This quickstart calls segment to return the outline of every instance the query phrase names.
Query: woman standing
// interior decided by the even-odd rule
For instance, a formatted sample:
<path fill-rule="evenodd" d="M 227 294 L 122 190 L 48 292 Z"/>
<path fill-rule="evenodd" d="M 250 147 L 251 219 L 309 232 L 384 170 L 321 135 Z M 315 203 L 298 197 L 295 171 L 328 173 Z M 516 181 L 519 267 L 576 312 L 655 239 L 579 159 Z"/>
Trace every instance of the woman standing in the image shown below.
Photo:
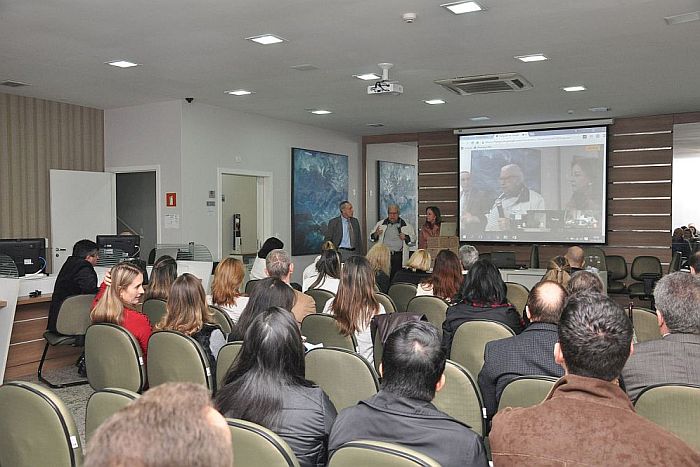
<path fill-rule="evenodd" d="M 442 220 L 440 210 L 435 206 L 426 207 L 426 220 L 419 232 L 418 245 L 419 250 L 428 248 L 427 243 L 428 238 L 440 236 L 440 231 Z"/>

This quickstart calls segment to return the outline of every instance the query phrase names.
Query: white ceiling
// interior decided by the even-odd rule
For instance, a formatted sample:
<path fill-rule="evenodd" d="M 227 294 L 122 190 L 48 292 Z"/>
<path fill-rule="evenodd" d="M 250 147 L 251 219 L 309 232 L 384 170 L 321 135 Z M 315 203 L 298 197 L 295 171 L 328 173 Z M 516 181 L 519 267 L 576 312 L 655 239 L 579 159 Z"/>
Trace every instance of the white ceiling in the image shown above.
<path fill-rule="evenodd" d="M 636 116 L 700 110 L 700 21 L 669 27 L 663 17 L 700 10 L 700 0 L 482 0 L 488 11 L 457 16 L 438 6 L 446 0 L 384 0 L 380 1 L 298 0 L 147 0 L 0 0 L 0 79 L 31 83 L 30 87 L 15 89 L 0 86 L 0 91 L 106 109 L 194 96 L 198 102 L 359 135 L 407 132 L 478 126 L 468 118 L 487 114 L 492 119 L 481 126 L 608 117 Z M 468 96 L 454 95 L 432 81 L 459 76 L 518 71 L 535 86 L 529 91 Z M 389 75 L 405 87 L 402 97 L 366 95 L 367 82 L 351 77 L 354 73 L 379 72 L 379 62 L 395 63 Z M 273 32 L 289 42 L 263 47 L 244 38 Z M 538 63 L 520 63 L 513 56 L 542 52 L 551 60 Z M 135 68 L 120 69 L 104 65 L 104 61 L 127 58 L 143 65 Z M 222 91 L 239 88 L 253 89 L 257 94 L 244 97 L 227 96 Z M 564 93 L 561 86 L 583 83 L 589 90 L 578 93 Z M 400 17 L 405 11 L 418 13 L 414 24 L 405 24 Z M 327 108 L 334 113 L 317 117 L 304 109 Z M 313 63 L 317 71 L 295 71 L 290 66 Z M 423 99 L 444 98 L 447 105 L 428 106 Z M 590 113 L 590 107 L 610 107 L 610 113 Z M 368 128 L 367 123 L 383 122 L 384 128 Z"/>

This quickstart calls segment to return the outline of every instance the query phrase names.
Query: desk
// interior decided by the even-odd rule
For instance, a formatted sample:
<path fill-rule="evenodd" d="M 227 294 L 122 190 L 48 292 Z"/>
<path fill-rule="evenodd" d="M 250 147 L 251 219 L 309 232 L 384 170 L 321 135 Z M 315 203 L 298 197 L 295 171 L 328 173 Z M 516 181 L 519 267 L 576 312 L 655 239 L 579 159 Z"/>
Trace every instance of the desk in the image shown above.
<path fill-rule="evenodd" d="M 500 271 L 502 279 L 506 282 L 513 282 L 521 284 L 528 288 L 530 290 L 539 282 L 547 271 L 546 269 L 501 269 Z M 599 271 L 598 274 L 604 286 L 604 290 L 607 291 L 607 271 Z"/>

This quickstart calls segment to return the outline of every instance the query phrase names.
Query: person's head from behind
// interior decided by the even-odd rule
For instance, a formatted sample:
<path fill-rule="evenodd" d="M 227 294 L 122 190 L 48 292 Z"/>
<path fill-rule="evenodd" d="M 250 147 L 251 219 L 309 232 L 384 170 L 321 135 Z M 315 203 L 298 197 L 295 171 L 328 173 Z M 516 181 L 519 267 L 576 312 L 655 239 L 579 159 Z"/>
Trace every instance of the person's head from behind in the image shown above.
<path fill-rule="evenodd" d="M 127 262 L 123 262 L 118 264 L 111 269 L 111 285 L 107 287 L 103 295 L 95 307 L 91 312 L 91 318 L 93 323 L 105 322 L 122 325 L 123 313 L 124 307 L 132 308 L 139 303 L 140 299 L 144 292 L 143 285 L 143 275 L 137 266 Z"/>
<path fill-rule="evenodd" d="M 546 323 L 557 324 L 568 295 L 565 289 L 559 283 L 552 281 L 541 281 L 535 285 L 529 294 L 526 306 L 526 312 L 529 319 L 533 322 L 542 322 Z"/>
<path fill-rule="evenodd" d="M 556 282 L 566 287 L 569 281 L 571 268 L 567 259 L 563 256 L 558 256 L 549 261 L 546 272 L 542 280 L 552 281 Z"/>
<path fill-rule="evenodd" d="M 278 278 L 288 283 L 290 276 L 293 271 L 293 265 L 289 253 L 281 249 L 276 249 L 269 252 L 266 258 L 266 268 L 268 276 Z"/>
<path fill-rule="evenodd" d="M 97 429 L 88 443 L 84 465 L 88 467 L 157 467 L 164 466 L 187 467 L 230 467 L 233 462 L 230 430 L 223 416 L 213 408 L 210 396 L 206 388 L 200 385 L 191 383 L 166 383 L 152 388 L 137 399 L 110 417 Z"/>
<path fill-rule="evenodd" d="M 479 253 L 476 247 L 469 245 L 464 245 L 459 248 L 459 255 L 460 261 L 462 265 L 462 269 L 468 271 L 472 266 L 479 258 Z"/>
<path fill-rule="evenodd" d="M 267 238 L 261 247 L 258 252 L 257 257 L 261 259 L 266 259 L 267 255 L 273 250 L 278 249 L 283 249 L 284 245 L 282 241 L 275 237 Z"/>
<path fill-rule="evenodd" d="M 592 292 L 597 293 L 604 294 L 605 290 L 604 286 L 598 274 L 585 270 L 581 270 L 573 273 L 566 287 L 569 294 L 582 293 L 580 292 L 588 293 Z"/>
<path fill-rule="evenodd" d="M 165 255 L 158 258 L 155 262 L 152 269 L 149 285 L 147 293 L 147 298 L 153 298 L 167 300 L 170 289 L 177 276 L 177 261 L 169 255 Z"/>
<path fill-rule="evenodd" d="M 329 240 L 325 240 L 321 245 L 321 251 L 332 250 L 337 250 L 337 248 L 335 244 L 331 241 Z"/>
<path fill-rule="evenodd" d="M 345 200 L 339 204 L 339 209 L 341 216 L 347 219 L 352 218 L 354 215 L 354 211 L 353 206 L 349 201 Z"/>
<path fill-rule="evenodd" d="M 389 336 L 384 346 L 380 370 L 383 376 L 382 389 L 395 395 L 426 401 L 430 401 L 434 398 L 436 390 L 440 390 L 445 381 L 443 375 L 446 359 L 437 330 L 433 325 L 427 322 L 413 321 L 404 324 L 396 328 Z"/>
<path fill-rule="evenodd" d="M 575 246 L 571 246 L 567 251 L 564 256 L 568 262 L 570 267 L 577 268 L 583 268 L 584 260 L 584 251 L 581 247 Z"/>
<path fill-rule="evenodd" d="M 73 247 L 72 255 L 79 258 L 84 259 L 90 263 L 93 267 L 96 265 L 99 258 L 99 252 L 98 245 L 94 242 L 90 240 L 84 239 L 75 243 Z"/>
<path fill-rule="evenodd" d="M 201 330 L 205 323 L 214 323 L 213 315 L 206 302 L 206 296 L 200 279 L 190 273 L 184 273 L 176 279 L 172 285 L 166 307 L 166 313 L 155 328 L 159 330 L 172 330 L 181 332 L 187 335 L 191 335 Z"/>
<path fill-rule="evenodd" d="M 430 268 L 432 259 L 430 254 L 427 250 L 423 249 L 418 249 L 412 254 L 406 264 L 406 267 L 415 271 L 427 272 Z"/>
<path fill-rule="evenodd" d="M 524 183 L 524 175 L 521 168 L 515 164 L 509 164 L 502 167 L 500 173 L 499 180 L 502 191 L 507 197 L 515 196 L 522 190 Z"/>
<path fill-rule="evenodd" d="M 352 256 L 346 260 L 342 269 L 340 283 L 337 294 L 331 305 L 339 329 L 345 335 L 351 334 L 358 330 L 367 326 L 372 317 L 378 310 L 379 306 L 374 294 L 375 275 L 367 259 L 361 256 Z"/>
<path fill-rule="evenodd" d="M 428 206 L 425 211 L 426 217 L 426 222 L 430 225 L 439 225 L 442 223 L 442 219 L 440 209 L 436 206 Z"/>
<path fill-rule="evenodd" d="M 390 256 L 391 254 L 389 248 L 383 243 L 376 243 L 367 253 L 366 257 L 373 271 L 383 271 L 386 275 L 390 275 Z"/>
<path fill-rule="evenodd" d="M 502 279 L 498 268 L 489 261 L 484 259 L 480 259 L 475 262 L 470 269 L 462 288 L 461 294 L 465 301 L 489 305 L 505 304 L 506 300 L 506 286 Z"/>
<path fill-rule="evenodd" d="M 558 342 L 554 348 L 555 361 L 566 369 L 566 373 L 608 381 L 612 381 L 618 378 L 631 352 L 633 329 L 631 321 L 622 308 L 606 296 L 599 294 L 592 293 L 573 295 L 569 297 L 560 318 L 558 329 Z"/>
<path fill-rule="evenodd" d="M 388 219 L 390 223 L 395 223 L 398 221 L 400 214 L 400 209 L 398 205 L 394 203 L 387 205 L 387 211 Z"/>
<path fill-rule="evenodd" d="M 692 275 L 697 275 L 700 271 L 700 251 L 697 252 L 690 256 L 687 263 L 689 268 Z"/>
<path fill-rule="evenodd" d="M 320 278 L 329 277 L 339 279 L 340 275 L 341 265 L 340 256 L 336 250 L 326 250 L 321 252 L 320 258 L 316 263 L 316 268 Z"/>
<path fill-rule="evenodd" d="M 675 228 L 672 235 L 674 241 L 679 241 L 683 240 L 683 237 L 684 229 L 680 228 Z"/>
<path fill-rule="evenodd" d="M 295 301 L 295 296 L 294 291 L 288 284 L 277 278 L 268 277 L 264 279 L 257 281 L 250 294 L 249 300 L 239 319 L 237 324 L 238 332 L 243 335 L 254 318 L 261 313 L 271 307 L 280 307 L 287 310 L 291 310 Z"/>
<path fill-rule="evenodd" d="M 219 305 L 232 305 L 240 295 L 240 288 L 243 282 L 245 274 L 244 266 L 242 262 L 235 258 L 228 257 L 219 263 L 215 270 L 211 286 L 212 296 L 212 303 Z"/>
<path fill-rule="evenodd" d="M 700 334 L 700 277 L 682 272 L 675 272 L 665 276 L 657 282 L 653 293 L 657 310 L 657 317 L 662 334 L 671 333 Z"/>
<path fill-rule="evenodd" d="M 433 295 L 450 300 L 458 293 L 463 281 L 461 265 L 459 258 L 455 253 L 446 249 L 442 249 L 436 257 L 432 274 L 428 281 L 433 284 Z"/>

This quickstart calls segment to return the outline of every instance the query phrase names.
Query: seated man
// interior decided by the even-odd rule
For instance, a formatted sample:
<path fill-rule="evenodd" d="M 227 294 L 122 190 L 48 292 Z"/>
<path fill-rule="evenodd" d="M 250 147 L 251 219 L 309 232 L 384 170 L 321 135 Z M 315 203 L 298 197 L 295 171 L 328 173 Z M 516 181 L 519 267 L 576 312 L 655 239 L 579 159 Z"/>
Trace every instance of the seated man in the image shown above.
<path fill-rule="evenodd" d="M 665 276 L 657 282 L 653 293 L 655 299 L 658 324 L 663 338 L 640 343 L 635 346 L 635 354 L 629 359 L 622 372 L 622 376 L 630 399 L 634 400 L 647 385 L 668 383 L 679 383 L 700 385 L 700 277 L 682 272 L 677 272 Z"/>
<path fill-rule="evenodd" d="M 567 251 L 564 256 L 568 260 L 572 273 L 583 270 L 585 258 L 584 257 L 584 251 L 581 247 L 577 246 L 571 246 Z"/>
<path fill-rule="evenodd" d="M 205 387 L 190 383 L 166 383 L 150 389 L 136 400 L 110 417 L 97 429 L 88 443 L 84 467 L 110 467 L 133 466 L 143 467 L 174 466 L 230 467 L 233 463 L 230 429 L 222 415 L 213 408 L 211 397 Z"/>
<path fill-rule="evenodd" d="M 477 378 L 489 419 L 495 414 L 503 390 L 508 383 L 518 376 L 537 375 L 560 377 L 564 374 L 563 368 L 554 361 L 553 349 L 557 339 L 557 324 L 567 297 L 566 291 L 557 282 L 543 281 L 535 285 L 528 297 L 526 313 L 531 323 L 521 334 L 509 338 L 492 341 L 486 344 L 484 355 L 484 365 Z"/>
<path fill-rule="evenodd" d="M 560 318 L 558 330 L 559 340 L 554 349 L 555 359 L 565 370 L 565 376 L 558 381 L 553 390 L 543 403 L 529 408 L 506 408 L 495 415 L 489 437 L 494 464 L 499 466 L 518 465 L 700 465 L 700 455 L 678 438 L 652 422 L 636 414 L 630 400 L 618 384 L 619 375 L 632 350 L 632 324 L 624 311 L 606 296 L 598 294 L 578 294 L 569 298 Z"/>
<path fill-rule="evenodd" d="M 487 466 L 485 451 L 480 437 L 463 424 L 440 411 L 430 402 L 444 384 L 445 356 L 441 348 L 439 336 L 435 327 L 425 322 L 409 322 L 399 327 L 389 336 L 385 345 L 380 371 L 383 375 L 382 387 L 377 395 L 341 411 L 331 430 L 329 441 L 329 459 L 343 443 L 361 439 L 396 443 L 425 454 L 445 466 Z"/>
<path fill-rule="evenodd" d="M 269 252 L 266 258 L 266 274 L 270 277 L 279 279 L 291 286 L 291 279 L 294 269 L 294 265 L 288 252 L 281 249 L 276 249 Z M 300 326 L 304 317 L 308 315 L 316 312 L 316 306 L 314 298 L 295 289 L 294 288 L 295 299 L 294 304 L 291 310 Z"/>
<path fill-rule="evenodd" d="M 690 270 L 691 275 L 697 275 L 700 271 L 700 251 L 698 251 L 691 255 L 687 262 L 687 265 Z"/>

